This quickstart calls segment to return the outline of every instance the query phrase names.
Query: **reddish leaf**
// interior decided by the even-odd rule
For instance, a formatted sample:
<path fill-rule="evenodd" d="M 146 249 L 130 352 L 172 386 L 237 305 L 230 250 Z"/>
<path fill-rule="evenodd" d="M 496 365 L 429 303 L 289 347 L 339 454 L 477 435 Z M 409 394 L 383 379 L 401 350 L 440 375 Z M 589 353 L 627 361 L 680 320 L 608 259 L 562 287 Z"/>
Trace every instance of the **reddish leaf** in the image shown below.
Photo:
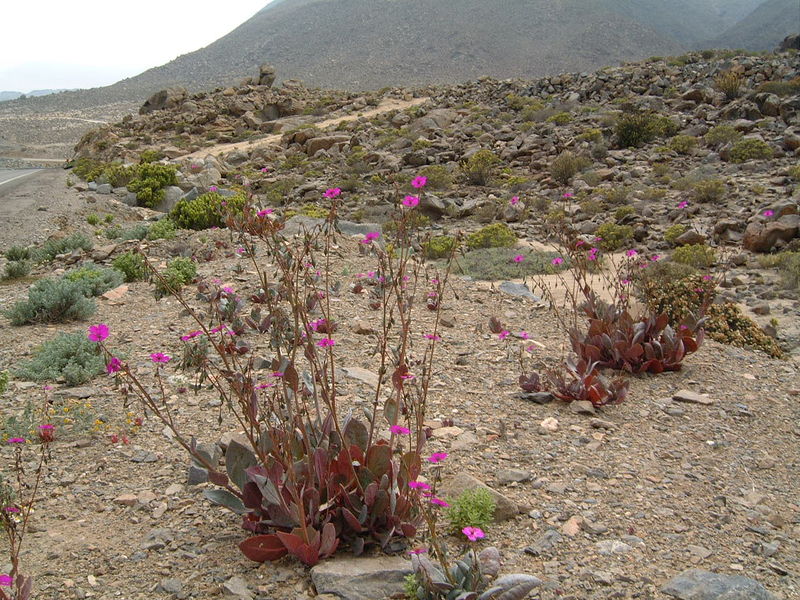
<path fill-rule="evenodd" d="M 260 563 L 277 560 L 287 554 L 287 549 L 281 541 L 276 535 L 264 535 L 254 536 L 246 539 L 239 544 L 239 548 L 246 557 L 251 560 Z"/>
<path fill-rule="evenodd" d="M 335 552 L 338 547 L 340 541 L 336 534 L 336 527 L 331 523 L 326 523 L 322 532 L 320 544 L 320 556 L 323 558 L 330 556 Z"/>
<path fill-rule="evenodd" d="M 340 510 L 343 517 L 349 527 L 355 532 L 360 533 L 364 531 L 364 529 L 361 524 L 353 513 L 349 509 L 342 507 Z"/>
<path fill-rule="evenodd" d="M 313 547 L 305 543 L 301 537 L 292 533 L 276 532 L 276 534 L 289 552 L 305 564 L 309 566 L 315 566 L 319 561 L 319 547 Z M 317 544 L 320 542 L 317 539 Z"/>
<path fill-rule="evenodd" d="M 210 482 L 216 485 L 224 487 L 228 484 L 228 476 L 224 473 L 217 471 L 208 471 L 208 477 Z"/>

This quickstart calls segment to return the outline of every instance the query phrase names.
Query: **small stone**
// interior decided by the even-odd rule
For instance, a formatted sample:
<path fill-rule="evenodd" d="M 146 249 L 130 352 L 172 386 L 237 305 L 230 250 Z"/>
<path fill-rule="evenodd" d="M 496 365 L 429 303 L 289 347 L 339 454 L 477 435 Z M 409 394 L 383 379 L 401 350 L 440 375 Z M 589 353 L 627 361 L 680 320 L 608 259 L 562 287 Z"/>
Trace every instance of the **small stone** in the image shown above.
<path fill-rule="evenodd" d="M 546 432 L 551 433 L 557 432 L 559 428 L 559 424 L 558 420 L 553 417 L 548 417 L 543 420 L 540 424 L 540 428 Z"/>
<path fill-rule="evenodd" d="M 602 555 L 609 556 L 615 554 L 625 554 L 630 552 L 634 549 L 632 546 L 619 540 L 603 540 L 595 544 L 597 551 Z"/>
<path fill-rule="evenodd" d="M 521 397 L 525 400 L 531 401 L 537 404 L 547 404 L 552 402 L 554 398 L 550 392 L 535 392 L 531 393 L 522 393 Z"/>
<path fill-rule="evenodd" d="M 499 484 L 503 485 L 507 485 L 511 483 L 519 483 L 527 481 L 531 479 L 531 474 L 527 471 L 512 469 L 503 469 L 497 472 L 496 477 Z"/>
<path fill-rule="evenodd" d="M 575 401 L 570 404 L 570 410 L 574 413 L 578 414 L 593 415 L 595 414 L 595 409 L 591 402 L 587 401 Z"/>
<path fill-rule="evenodd" d="M 525 553 L 535 556 L 539 556 L 551 550 L 564 539 L 562 536 L 556 529 L 550 529 L 541 536 L 531 545 L 524 548 Z"/>
<path fill-rule="evenodd" d="M 358 380 L 374 388 L 377 388 L 379 381 L 378 375 L 368 370 L 356 367 L 347 367 L 342 369 L 347 377 Z"/>
<path fill-rule="evenodd" d="M 732 576 L 714 573 L 699 569 L 690 569 L 681 573 L 665 584 L 660 591 L 679 600 L 750 600 L 777 600 L 776 596 L 767 591 L 761 584 L 752 579 L 740 575 Z"/>
<path fill-rule="evenodd" d="M 567 520 L 561 527 L 561 533 L 570 537 L 576 537 L 580 531 L 583 521 L 582 517 L 575 515 Z"/>
<path fill-rule="evenodd" d="M 541 298 L 533 294 L 526 284 L 520 283 L 516 283 L 508 281 L 504 281 L 499 286 L 500 291 L 515 297 L 521 297 L 529 299 L 535 302 L 540 302 Z"/>
<path fill-rule="evenodd" d="M 681 402 L 705 405 L 709 405 L 714 404 L 715 400 L 711 399 L 706 395 L 689 390 L 678 390 L 673 395 L 673 400 Z"/>
<path fill-rule="evenodd" d="M 164 493 L 167 496 L 173 496 L 179 494 L 183 489 L 183 485 L 175 483 L 167 487 Z"/>
<path fill-rule="evenodd" d="M 158 590 L 165 593 L 172 594 L 176 595 L 180 593 L 182 589 L 182 583 L 179 579 L 173 578 L 165 578 L 160 581 L 158 586 Z"/>
<path fill-rule="evenodd" d="M 223 584 L 223 596 L 229 598 L 235 598 L 238 600 L 253 600 L 253 595 L 248 586 L 247 582 L 241 577 L 235 576 L 232 577 Z"/>
<path fill-rule="evenodd" d="M 132 507 L 137 503 L 137 496 L 133 494 L 124 494 L 115 498 L 113 501 L 116 504 Z"/>
<path fill-rule="evenodd" d="M 453 441 L 451 445 L 451 449 L 455 451 L 458 450 L 465 450 L 477 445 L 479 441 L 477 436 L 473 432 L 469 431 L 465 431 L 465 432 L 458 436 L 455 441 Z"/>
<path fill-rule="evenodd" d="M 145 505 L 149 504 L 149 503 L 157 498 L 156 494 L 149 490 L 142 490 L 137 496 L 137 500 L 140 504 Z"/>
<path fill-rule="evenodd" d="M 454 438 L 459 436 L 465 431 L 458 427 L 452 426 L 450 427 L 444 427 L 437 429 L 433 431 L 433 438 Z"/>
<path fill-rule="evenodd" d="M 687 545 L 687 550 L 693 555 L 698 557 L 703 560 L 711 556 L 713 553 L 710 549 L 697 545 L 689 544 L 691 545 Z"/>

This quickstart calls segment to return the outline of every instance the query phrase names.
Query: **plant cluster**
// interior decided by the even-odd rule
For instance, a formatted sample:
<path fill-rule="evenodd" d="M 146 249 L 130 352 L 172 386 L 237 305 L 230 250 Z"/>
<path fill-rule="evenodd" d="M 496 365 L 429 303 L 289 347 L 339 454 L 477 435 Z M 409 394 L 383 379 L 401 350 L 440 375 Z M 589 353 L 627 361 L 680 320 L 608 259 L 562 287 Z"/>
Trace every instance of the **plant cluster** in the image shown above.
<path fill-rule="evenodd" d="M 197 269 L 196 265 L 190 258 L 180 257 L 176 257 L 168 262 L 166 268 L 163 273 L 154 273 L 155 293 L 157 298 L 176 293 L 184 286 L 194 281 L 197 276 Z"/>
<path fill-rule="evenodd" d="M 29 289 L 28 299 L 19 301 L 11 307 L 5 310 L 4 314 L 11 320 L 12 325 L 17 326 L 36 323 L 61 323 L 76 320 L 85 320 L 95 312 L 96 308 L 95 303 L 84 295 L 85 287 L 83 283 L 70 281 L 65 279 L 43 279 L 38 281 Z"/>
<path fill-rule="evenodd" d="M 713 127 L 705 134 L 704 139 L 707 145 L 714 148 L 717 148 L 726 144 L 735 142 L 742 138 L 742 133 L 737 130 L 731 125 L 720 124 Z"/>
<path fill-rule="evenodd" d="M 171 220 L 180 228 L 187 229 L 200 230 L 224 226 L 224 214 L 228 211 L 241 212 L 248 201 L 247 197 L 242 194 L 231 196 L 224 196 L 217 192 L 207 192 L 193 200 L 183 199 L 179 201 L 170 213 Z"/>
<path fill-rule="evenodd" d="M 722 180 L 716 179 L 702 179 L 693 184 L 692 189 L 693 198 L 698 202 L 703 203 L 718 203 L 726 191 L 726 185 Z"/>
<path fill-rule="evenodd" d="M 767 160 L 772 158 L 773 152 L 771 147 L 767 143 L 760 139 L 756 138 L 744 138 L 734 144 L 730 152 L 730 160 L 735 163 L 740 163 L 752 160 Z"/>
<path fill-rule="evenodd" d="M 677 263 L 685 264 L 698 269 L 706 269 L 712 266 L 716 259 L 716 253 L 714 249 L 704 244 L 689 244 L 676 248 L 672 253 L 671 260 Z"/>
<path fill-rule="evenodd" d="M 99 267 L 93 264 L 88 265 L 68 271 L 63 277 L 64 280 L 79 284 L 82 294 L 87 297 L 97 297 L 112 289 L 117 287 L 123 283 L 124 276 L 120 271 L 110 268 Z"/>
<path fill-rule="evenodd" d="M 667 228 L 664 233 L 664 240 L 672 246 L 676 245 L 676 240 L 688 230 L 688 226 L 680 223 L 676 223 Z"/>
<path fill-rule="evenodd" d="M 497 165 L 500 161 L 499 157 L 491 151 L 486 149 L 481 149 L 476 152 L 460 163 L 460 167 L 468 182 L 473 185 L 484 186 L 488 185 L 491 179 Z"/>
<path fill-rule="evenodd" d="M 599 239 L 599 244 L 602 249 L 608 251 L 615 251 L 623 247 L 628 246 L 633 239 L 633 235 L 634 231 L 632 226 L 626 225 L 618 225 L 614 223 L 608 222 L 600 225 L 596 233 Z"/>
<path fill-rule="evenodd" d="M 697 138 L 690 135 L 677 135 L 670 139 L 668 145 L 669 149 L 679 154 L 686 155 L 691 154 L 692 150 L 697 146 Z"/>
<path fill-rule="evenodd" d="M 570 151 L 563 151 L 555 158 L 551 164 L 550 169 L 551 176 L 558 182 L 562 184 L 567 184 L 576 174 L 589 166 L 592 163 L 585 157 L 576 155 Z"/>
<path fill-rule="evenodd" d="M 560 254 L 553 252 L 528 252 L 516 255 L 506 247 L 501 248 L 486 248 L 469 251 L 458 258 L 453 266 L 454 272 L 466 275 L 479 280 L 505 280 L 545 274 L 552 274 L 569 267 L 568 262 L 552 263 Z"/>
<path fill-rule="evenodd" d="M 63 379 L 67 385 L 72 386 L 80 385 L 105 371 L 105 361 L 96 344 L 91 343 L 82 332 L 68 334 L 62 332 L 55 337 L 47 341 L 35 350 L 32 359 L 21 364 L 15 372 L 15 376 L 34 381 L 52 381 Z"/>
<path fill-rule="evenodd" d="M 38 263 L 51 262 L 56 256 L 66 254 L 78 249 L 85 251 L 90 251 L 93 247 L 93 243 L 88 237 L 81 233 L 75 233 L 63 238 L 54 238 L 48 239 L 41 247 L 30 250 L 30 258 Z"/>
<path fill-rule="evenodd" d="M 458 533 L 467 527 L 477 528 L 486 531 L 493 520 L 496 503 L 490 491 L 482 487 L 465 491 L 456 498 L 450 502 L 450 506 L 445 509 L 445 515 L 448 521 L 450 530 Z"/>
<path fill-rule="evenodd" d="M 494 223 L 484 227 L 466 237 L 466 246 L 471 250 L 483 248 L 496 248 L 513 246 L 517 241 L 516 235 L 513 232 L 505 223 Z"/>
<path fill-rule="evenodd" d="M 145 151 L 139 164 L 128 166 L 118 163 L 105 163 L 87 158 L 79 158 L 74 165 L 74 172 L 77 176 L 86 181 L 94 181 L 98 183 L 108 183 L 115 187 L 125 186 L 137 195 L 137 201 L 140 205 L 153 208 L 163 199 L 164 188 L 177 184 L 177 167 L 153 162 L 156 151 Z"/>
<path fill-rule="evenodd" d="M 740 74 L 730 71 L 726 71 L 717 76 L 714 81 L 716 87 L 719 91 L 723 92 L 728 100 L 733 100 L 737 98 L 741 95 L 741 90 L 743 83 L 743 79 Z"/>
<path fill-rule="evenodd" d="M 146 263 L 144 257 L 140 254 L 128 251 L 115 257 L 112 262 L 112 267 L 116 270 L 122 273 L 125 281 L 130 282 L 146 279 L 147 273 Z"/>
<path fill-rule="evenodd" d="M 449 235 L 441 235 L 439 236 L 434 236 L 422 243 L 422 248 L 425 256 L 430 259 L 442 259 L 451 256 L 456 246 L 456 238 Z"/>
<path fill-rule="evenodd" d="M 616 139 L 620 147 L 640 147 L 660 137 L 670 137 L 676 133 L 678 128 L 676 124 L 669 118 L 652 112 L 642 111 L 626 111 L 621 114 L 616 121 L 615 130 Z"/>

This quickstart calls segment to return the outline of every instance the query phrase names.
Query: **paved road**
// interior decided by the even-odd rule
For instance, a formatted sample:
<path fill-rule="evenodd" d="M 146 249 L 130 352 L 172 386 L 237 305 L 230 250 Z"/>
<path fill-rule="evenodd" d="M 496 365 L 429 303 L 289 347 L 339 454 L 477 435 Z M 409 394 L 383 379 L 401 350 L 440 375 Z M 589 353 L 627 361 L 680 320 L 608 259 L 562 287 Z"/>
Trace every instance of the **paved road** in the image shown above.
<path fill-rule="evenodd" d="M 10 169 L 0 169 L 0 198 L 23 183 L 36 177 L 36 174 L 41 172 L 41 169 L 12 170 Z"/>

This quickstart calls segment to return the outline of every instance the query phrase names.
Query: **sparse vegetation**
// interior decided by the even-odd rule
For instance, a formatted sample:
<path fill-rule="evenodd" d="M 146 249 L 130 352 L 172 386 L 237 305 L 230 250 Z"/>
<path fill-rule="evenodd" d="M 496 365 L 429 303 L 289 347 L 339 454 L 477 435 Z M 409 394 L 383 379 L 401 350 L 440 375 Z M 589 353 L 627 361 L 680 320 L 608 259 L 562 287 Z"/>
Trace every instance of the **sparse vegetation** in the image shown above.
<path fill-rule="evenodd" d="M 468 158 L 460 163 L 461 169 L 470 184 L 476 185 L 487 186 L 490 181 L 497 164 L 501 161 L 491 150 L 482 149 L 477 151 Z"/>
<path fill-rule="evenodd" d="M 466 242 L 466 246 L 471 250 L 482 248 L 493 248 L 513 246 L 518 241 L 512 230 L 504 223 L 493 223 L 467 236 Z"/>
<path fill-rule="evenodd" d="M 745 162 L 751 160 L 766 160 L 772 158 L 773 151 L 768 144 L 762 140 L 755 138 L 745 138 L 735 143 L 730 152 L 731 161 L 737 163 Z"/>
<path fill-rule="evenodd" d="M 16 371 L 15 376 L 25 379 L 36 381 L 55 381 L 61 379 L 69 386 L 74 386 L 83 384 L 105 371 L 105 360 L 96 344 L 88 340 L 84 331 L 72 333 L 59 333 L 56 337 L 49 340 L 36 349 L 32 359 L 22 363 Z"/>
<path fill-rule="evenodd" d="M 208 192 L 193 200 L 180 200 L 169 215 L 171 219 L 179 228 L 200 230 L 224 226 L 224 215 L 226 211 L 240 214 L 247 202 L 247 198 L 243 195 L 239 195 L 226 197 L 216 192 Z"/>

